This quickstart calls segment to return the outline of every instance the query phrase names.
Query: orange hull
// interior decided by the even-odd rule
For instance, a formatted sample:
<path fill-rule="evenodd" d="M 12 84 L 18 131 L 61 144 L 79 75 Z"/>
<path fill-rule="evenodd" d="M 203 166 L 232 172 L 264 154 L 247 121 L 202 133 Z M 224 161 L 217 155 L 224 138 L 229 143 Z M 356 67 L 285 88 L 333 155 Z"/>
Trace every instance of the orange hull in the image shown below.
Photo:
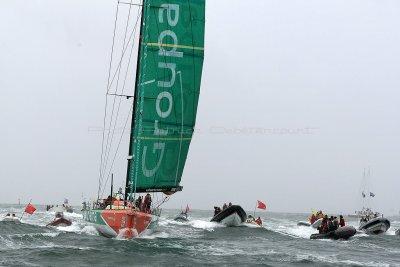
<path fill-rule="evenodd" d="M 137 211 L 130 209 L 107 209 L 105 210 L 89 210 L 85 212 L 84 218 L 89 222 L 93 223 L 97 230 L 103 235 L 107 237 L 116 237 L 128 239 L 134 238 L 139 236 L 147 230 L 153 229 L 156 227 L 158 220 L 158 216 L 142 212 Z"/>

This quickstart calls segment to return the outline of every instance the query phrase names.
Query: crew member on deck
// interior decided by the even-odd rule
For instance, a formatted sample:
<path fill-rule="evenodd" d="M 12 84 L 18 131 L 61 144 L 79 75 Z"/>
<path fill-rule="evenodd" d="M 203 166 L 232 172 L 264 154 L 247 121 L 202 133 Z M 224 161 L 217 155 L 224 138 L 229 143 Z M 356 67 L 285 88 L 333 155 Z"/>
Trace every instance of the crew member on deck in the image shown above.
<path fill-rule="evenodd" d="M 260 217 L 258 217 L 255 221 L 258 225 L 262 226 L 262 221 Z"/>
<path fill-rule="evenodd" d="M 227 207 L 227 204 L 225 202 L 223 205 L 223 209 L 224 211 Z"/>
<path fill-rule="evenodd" d="M 104 208 L 108 208 L 106 207 L 110 205 L 111 207 L 113 200 L 113 198 L 110 194 L 104 202 Z M 58 207 L 58 206 L 59 205 L 55 206 Z"/>
<path fill-rule="evenodd" d="M 147 193 L 144 199 L 142 206 L 142 211 L 147 213 L 151 213 L 151 202 L 152 204 L 151 195 L 148 193 Z"/>
<path fill-rule="evenodd" d="M 147 213 L 151 213 L 151 209 L 152 199 L 150 194 L 148 194 L 148 198 L 147 207 L 146 206 Z"/>
<path fill-rule="evenodd" d="M 135 205 L 141 212 L 142 210 L 142 196 L 139 196 L 135 203 Z"/>

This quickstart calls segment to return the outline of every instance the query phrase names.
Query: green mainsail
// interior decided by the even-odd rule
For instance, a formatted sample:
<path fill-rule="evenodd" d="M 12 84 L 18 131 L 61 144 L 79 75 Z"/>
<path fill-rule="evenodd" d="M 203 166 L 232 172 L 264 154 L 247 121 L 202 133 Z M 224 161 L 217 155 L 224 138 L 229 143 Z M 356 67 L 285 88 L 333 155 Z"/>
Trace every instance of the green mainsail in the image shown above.
<path fill-rule="evenodd" d="M 153 191 L 172 192 L 181 190 L 180 183 L 194 129 L 200 89 L 204 51 L 205 0 L 144 0 L 142 12 L 141 34 L 134 108 L 130 141 L 130 155 L 128 164 L 126 193 Z"/>

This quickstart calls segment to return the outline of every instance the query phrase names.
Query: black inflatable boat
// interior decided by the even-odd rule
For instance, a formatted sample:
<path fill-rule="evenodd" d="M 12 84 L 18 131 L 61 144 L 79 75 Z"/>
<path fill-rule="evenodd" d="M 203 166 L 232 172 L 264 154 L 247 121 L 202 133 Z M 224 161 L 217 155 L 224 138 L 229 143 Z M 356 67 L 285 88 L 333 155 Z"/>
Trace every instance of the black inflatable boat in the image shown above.
<path fill-rule="evenodd" d="M 227 226 L 237 226 L 245 222 L 247 215 L 246 217 L 246 212 L 238 205 L 233 205 L 223 210 L 214 216 L 211 220 L 211 222 L 216 222 L 225 224 Z"/>
<path fill-rule="evenodd" d="M 333 231 L 323 234 L 312 234 L 310 237 L 310 239 L 332 239 L 336 240 L 341 239 L 347 240 L 348 239 L 356 234 L 356 230 L 354 227 L 350 226 L 345 226 L 343 227 L 339 227 L 337 230 Z"/>

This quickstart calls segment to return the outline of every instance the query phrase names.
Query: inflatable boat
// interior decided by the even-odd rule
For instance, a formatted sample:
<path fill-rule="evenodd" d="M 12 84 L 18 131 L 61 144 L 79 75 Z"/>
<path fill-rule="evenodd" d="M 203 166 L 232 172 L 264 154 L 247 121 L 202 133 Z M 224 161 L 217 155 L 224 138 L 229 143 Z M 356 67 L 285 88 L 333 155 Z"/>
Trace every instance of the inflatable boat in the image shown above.
<path fill-rule="evenodd" d="M 47 226 L 51 226 L 56 227 L 60 226 L 62 227 L 69 226 L 73 223 L 70 220 L 66 219 L 63 215 L 63 213 L 59 212 L 57 214 L 56 212 L 55 218 L 51 223 L 47 224 Z"/>
<path fill-rule="evenodd" d="M 360 225 L 359 230 L 363 231 L 368 234 L 381 234 L 386 232 L 390 227 L 390 221 L 387 219 L 382 217 L 380 218 L 374 218 L 366 222 L 361 222 Z"/>
<path fill-rule="evenodd" d="M 342 239 L 346 240 L 355 235 L 357 231 L 356 230 L 354 227 L 350 226 L 346 226 L 342 227 L 339 227 L 337 230 L 322 234 L 312 234 L 310 237 L 310 239 L 331 239 L 335 240 Z"/>
<path fill-rule="evenodd" d="M 311 223 L 311 227 L 316 228 L 314 229 L 318 229 L 319 226 L 321 226 L 323 218 L 321 218 L 317 220 L 312 224 Z"/>
<path fill-rule="evenodd" d="M 238 226 L 244 222 L 245 222 L 247 216 L 245 211 L 238 205 L 233 205 L 223 210 L 214 216 L 211 220 L 211 222 L 216 222 L 224 224 L 227 226 Z"/>
<path fill-rule="evenodd" d="M 302 221 L 300 221 L 296 224 L 299 226 L 304 226 L 309 227 L 312 225 L 308 222 Z"/>
<path fill-rule="evenodd" d="M 301 221 L 296 224 L 299 226 L 303 226 L 312 227 L 316 229 L 318 229 L 318 228 L 321 224 L 323 219 L 321 218 L 317 220 L 312 224 L 308 222 L 302 221 Z"/>

